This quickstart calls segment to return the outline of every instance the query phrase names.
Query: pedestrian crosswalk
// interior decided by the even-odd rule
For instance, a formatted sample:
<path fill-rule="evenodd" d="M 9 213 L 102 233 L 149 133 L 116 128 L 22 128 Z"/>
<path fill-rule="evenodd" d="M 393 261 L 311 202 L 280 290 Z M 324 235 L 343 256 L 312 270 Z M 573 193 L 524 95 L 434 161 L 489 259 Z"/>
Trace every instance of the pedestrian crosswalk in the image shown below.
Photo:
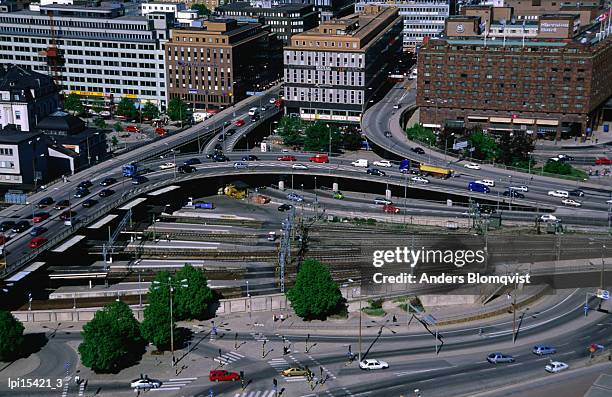
<path fill-rule="evenodd" d="M 218 357 L 214 357 L 214 361 L 218 362 L 222 365 L 227 365 L 231 363 L 235 362 L 245 357 L 245 356 L 235 352 L 228 352 Z"/>
<path fill-rule="evenodd" d="M 283 358 L 275 358 L 268 361 L 268 364 L 271 366 L 280 373 L 281 372 L 288 368 L 289 366 L 288 362 Z"/>
<path fill-rule="evenodd" d="M 234 397 L 275 397 L 275 391 L 273 390 L 256 390 L 258 391 L 253 391 L 238 393 L 235 394 Z"/>
<path fill-rule="evenodd" d="M 307 357 L 313 362 L 317 365 L 321 367 L 323 371 L 323 378 L 325 378 L 327 377 L 333 380 L 336 380 L 337 378 L 336 376 L 316 359 L 311 356 L 312 355 L 307 354 Z"/>
<path fill-rule="evenodd" d="M 166 381 L 162 381 L 162 385 L 158 388 L 154 389 L 150 389 L 150 391 L 162 391 L 179 390 L 183 387 L 196 380 L 197 380 L 197 377 L 192 377 L 190 378 L 172 378 Z"/>
<path fill-rule="evenodd" d="M 81 397 L 85 396 L 84 395 L 85 387 L 86 387 L 86 383 L 84 380 L 79 386 L 78 396 Z"/>
<path fill-rule="evenodd" d="M 264 341 L 268 342 L 269 340 L 263 333 L 259 332 L 251 332 L 250 335 L 257 341 L 262 342 Z"/>

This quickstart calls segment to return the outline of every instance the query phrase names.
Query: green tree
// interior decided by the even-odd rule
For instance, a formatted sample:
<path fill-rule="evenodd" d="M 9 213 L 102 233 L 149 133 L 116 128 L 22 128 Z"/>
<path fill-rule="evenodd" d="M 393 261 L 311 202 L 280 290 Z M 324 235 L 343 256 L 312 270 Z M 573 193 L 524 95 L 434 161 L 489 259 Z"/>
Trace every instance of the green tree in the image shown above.
<path fill-rule="evenodd" d="M 75 93 L 71 93 L 65 98 L 64 103 L 64 109 L 69 111 L 73 113 L 74 114 L 80 114 L 84 112 L 84 110 L 85 110 L 80 97 L 79 95 Z"/>
<path fill-rule="evenodd" d="M 304 128 L 304 124 L 301 118 L 297 117 L 283 116 L 279 122 L 278 129 L 277 128 L 278 133 L 283 139 L 284 143 L 288 145 L 299 145 L 303 144 L 304 139 L 303 134 Z"/>
<path fill-rule="evenodd" d="M 326 152 L 329 150 L 331 141 L 331 152 L 337 152 L 341 141 L 339 132 L 336 126 L 331 126 L 322 122 L 318 121 L 313 124 L 309 124 L 305 129 L 304 150 L 309 151 Z"/>
<path fill-rule="evenodd" d="M 193 4 L 191 7 L 192 10 L 197 10 L 199 15 L 202 16 L 206 16 L 211 14 L 211 12 L 207 7 L 205 4 Z"/>
<path fill-rule="evenodd" d="M 168 104 L 167 114 L 172 121 L 177 121 L 181 120 L 184 121 L 188 119 L 189 117 L 187 104 L 179 97 L 174 97 L 176 98 L 172 98 Z"/>
<path fill-rule="evenodd" d="M 106 128 L 107 126 L 107 124 L 105 120 L 101 118 L 96 118 L 93 123 L 95 123 L 93 124 L 99 128 Z"/>
<path fill-rule="evenodd" d="M 118 104 L 117 107 L 116 113 L 120 115 L 124 116 L 129 119 L 135 119 L 138 115 L 138 111 L 135 106 L 132 100 L 128 99 L 130 98 L 123 97 Z"/>
<path fill-rule="evenodd" d="M 154 344 L 160 350 L 166 349 L 170 344 L 170 320 L 169 293 L 168 282 L 173 279 L 169 272 L 162 271 L 157 273 L 148 291 L 148 305 L 144 311 L 144 319 L 141 325 L 142 334 L 145 339 Z"/>
<path fill-rule="evenodd" d="M 119 132 L 123 131 L 123 128 L 121 123 L 120 122 L 116 122 L 113 126 L 113 129 L 117 132 Z"/>
<path fill-rule="evenodd" d="M 428 128 L 426 128 L 419 124 L 415 124 L 406 130 L 407 139 L 411 140 L 424 143 L 431 146 L 435 145 L 436 141 L 436 137 L 432 130 Z"/>
<path fill-rule="evenodd" d="M 569 175 L 572 173 L 572 169 L 571 165 L 565 162 L 560 161 L 548 160 L 544 166 L 543 171 L 549 173 L 561 175 Z"/>
<path fill-rule="evenodd" d="M 499 155 L 499 149 L 496 140 L 491 136 L 481 131 L 475 131 L 467 138 L 471 146 L 475 149 L 472 153 L 472 157 L 482 160 L 496 160 Z"/>
<path fill-rule="evenodd" d="M 345 150 L 360 150 L 363 139 L 362 135 L 358 129 L 354 126 L 350 126 L 344 131 L 342 139 L 343 139 L 342 145 Z"/>
<path fill-rule="evenodd" d="M 20 321 L 15 318 L 9 311 L 0 310 L 0 361 L 6 361 L 14 359 L 18 357 L 21 348 L 24 340 L 23 335 L 24 328 Z"/>
<path fill-rule="evenodd" d="M 111 142 L 113 146 L 117 146 L 119 144 L 119 140 L 118 140 L 117 136 L 113 135 L 111 139 Z"/>
<path fill-rule="evenodd" d="M 528 168 L 529 155 L 534 149 L 534 143 L 532 138 L 525 133 L 516 131 L 512 133 L 502 135 L 499 141 L 499 157 L 498 161 L 501 163 L 521 168 Z"/>
<path fill-rule="evenodd" d="M 212 291 L 208 286 L 204 270 L 195 268 L 189 264 L 187 264 L 175 274 L 174 280 L 177 284 L 182 282 L 182 280 L 186 280 L 187 288 L 177 288 L 173 298 L 175 307 L 176 319 L 202 319 L 207 313 L 208 305 L 213 299 L 213 295 Z"/>
<path fill-rule="evenodd" d="M 154 104 L 150 102 L 146 102 L 148 103 L 145 103 L 142 109 L 142 113 L 143 117 L 148 119 L 151 120 L 158 118 L 160 113 L 158 107 Z"/>
<path fill-rule="evenodd" d="M 316 260 L 308 259 L 302 263 L 298 272 L 294 285 L 286 294 L 291 303 L 292 307 L 297 315 L 305 319 L 323 319 L 328 315 L 333 313 L 343 301 L 342 296 L 337 284 L 333 280 L 327 266 Z"/>
<path fill-rule="evenodd" d="M 93 319 L 84 326 L 82 333 L 83 341 L 78 348 L 82 364 L 96 372 L 114 372 L 137 361 L 144 351 L 145 342 L 142 337 L 138 321 L 134 317 L 131 309 L 124 302 L 116 301 L 97 311 Z"/>
<path fill-rule="evenodd" d="M 104 110 L 104 102 L 101 100 L 94 100 L 92 103 L 92 108 L 91 106 L 92 111 L 98 114 Z"/>

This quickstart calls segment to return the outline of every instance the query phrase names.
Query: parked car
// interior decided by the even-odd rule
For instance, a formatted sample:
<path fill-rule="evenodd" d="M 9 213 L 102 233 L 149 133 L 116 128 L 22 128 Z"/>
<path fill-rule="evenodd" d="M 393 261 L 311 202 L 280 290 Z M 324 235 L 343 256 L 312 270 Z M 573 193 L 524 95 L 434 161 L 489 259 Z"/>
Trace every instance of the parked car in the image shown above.
<path fill-rule="evenodd" d="M 464 164 L 464 167 L 470 169 L 475 170 L 479 170 L 481 169 L 480 165 L 479 165 L 475 163 L 468 163 Z"/>
<path fill-rule="evenodd" d="M 155 389 L 159 388 L 162 384 L 162 382 L 158 380 L 146 378 L 140 378 L 138 379 L 132 380 L 130 384 L 130 387 L 134 389 Z"/>
<path fill-rule="evenodd" d="M 238 373 L 225 371 L 226 370 L 211 370 L 209 373 L 209 379 L 211 382 L 228 381 L 236 381 L 240 379 L 240 375 Z"/>
<path fill-rule="evenodd" d="M 196 171 L 196 168 L 190 165 L 185 165 L 185 164 L 178 167 L 178 172 L 182 174 L 187 174 L 192 173 Z"/>
<path fill-rule="evenodd" d="M 257 161 L 260 159 L 257 156 L 253 155 L 242 156 L 242 161 Z"/>
<path fill-rule="evenodd" d="M 510 355 L 499 353 L 492 353 L 487 356 L 487 360 L 488 362 L 493 364 L 504 363 L 512 363 L 516 360 Z"/>
<path fill-rule="evenodd" d="M 103 198 L 108 197 L 115 193 L 115 191 L 111 189 L 104 189 L 100 191 L 98 195 Z"/>
<path fill-rule="evenodd" d="M 307 165 L 299 163 L 294 163 L 296 164 L 292 164 L 292 169 L 297 169 L 306 170 L 310 168 Z"/>
<path fill-rule="evenodd" d="M 297 161 L 297 159 L 295 156 L 291 155 L 285 155 L 277 157 L 277 161 Z"/>
<path fill-rule="evenodd" d="M 0 223 L 0 232 L 4 233 L 10 230 L 15 226 L 15 222 L 13 221 L 2 221 L 4 222 Z"/>
<path fill-rule="evenodd" d="M 40 226 L 36 226 L 32 228 L 29 233 L 31 236 L 36 237 L 42 234 L 48 230 L 44 227 Z"/>
<path fill-rule="evenodd" d="M 584 191 L 580 189 L 576 189 L 569 191 L 569 195 L 571 196 L 582 197 L 585 195 Z"/>
<path fill-rule="evenodd" d="M 379 161 L 374 161 L 373 164 L 374 166 L 390 168 L 392 165 L 390 161 L 388 160 L 377 160 Z"/>
<path fill-rule="evenodd" d="M 100 186 L 109 186 L 114 184 L 118 181 L 115 178 L 109 177 L 107 178 L 106 178 L 100 182 Z"/>
<path fill-rule="evenodd" d="M 533 347 L 532 352 L 534 354 L 541 356 L 545 355 L 554 354 L 558 351 L 554 347 L 547 345 L 537 345 Z"/>
<path fill-rule="evenodd" d="M 563 199 L 562 202 L 562 204 L 566 206 L 580 207 L 583 205 L 580 202 L 572 199 Z"/>
<path fill-rule="evenodd" d="M 525 195 L 517 191 L 513 190 L 508 190 L 503 193 L 504 196 L 514 198 L 518 198 L 522 199 L 525 198 Z"/>
<path fill-rule="evenodd" d="M 43 208 L 48 206 L 54 203 L 54 199 L 50 197 L 45 197 L 38 202 L 37 207 L 39 208 Z"/>
<path fill-rule="evenodd" d="M 310 374 L 310 370 L 302 367 L 292 367 L 282 371 L 281 375 L 287 377 L 298 376 L 306 376 Z"/>
<path fill-rule="evenodd" d="M 278 211 L 281 212 L 289 210 L 293 208 L 293 206 L 289 204 L 282 204 L 278 207 Z"/>
<path fill-rule="evenodd" d="M 425 184 L 428 184 L 430 181 L 427 179 L 423 177 L 419 176 L 414 176 L 410 178 L 412 182 L 417 182 Z"/>
<path fill-rule="evenodd" d="M 386 176 L 386 173 L 376 168 L 370 168 L 366 171 L 368 175 L 382 176 Z"/>
<path fill-rule="evenodd" d="M 15 224 L 15 226 L 10 230 L 15 233 L 20 233 L 26 230 L 31 226 L 29 222 L 24 220 L 25 221 L 20 221 Z"/>
<path fill-rule="evenodd" d="M 415 152 L 413 153 L 421 154 L 421 155 L 425 154 L 424 148 L 423 150 L 421 147 L 414 147 L 410 149 L 412 150 L 411 151 Z"/>
<path fill-rule="evenodd" d="M 359 364 L 359 367 L 363 370 L 374 370 L 385 369 L 389 368 L 389 366 L 386 362 L 374 359 L 364 359 L 366 360 L 362 360 Z"/>
<path fill-rule="evenodd" d="M 545 222 L 560 222 L 560 219 L 555 216 L 551 214 L 545 214 L 540 216 L 540 221 Z"/>
<path fill-rule="evenodd" d="M 32 221 L 32 222 L 36 223 L 40 223 L 49 218 L 49 213 L 45 212 L 40 212 L 33 214 Z"/>
<path fill-rule="evenodd" d="M 34 249 L 40 248 L 40 247 L 48 242 L 48 239 L 47 239 L 43 237 L 35 237 L 33 238 L 32 238 L 29 244 L 29 248 Z"/>
<path fill-rule="evenodd" d="M 127 127 L 126 125 L 125 131 L 128 132 L 133 133 L 137 133 L 141 132 L 141 129 L 134 125 L 128 125 Z"/>
<path fill-rule="evenodd" d="M 197 158 L 193 158 L 186 160 L 184 163 L 184 165 L 190 166 L 198 164 L 201 164 L 201 160 L 200 160 Z"/>
<path fill-rule="evenodd" d="M 292 201 L 299 202 L 303 202 L 304 200 L 304 198 L 300 195 L 293 192 L 287 194 L 287 199 Z"/>
<path fill-rule="evenodd" d="M 86 199 L 82 204 L 83 207 L 86 208 L 90 208 L 97 204 L 98 202 L 97 200 L 93 199 Z"/>
<path fill-rule="evenodd" d="M 388 213 L 399 213 L 401 209 L 391 204 L 387 204 L 383 206 L 383 212 Z"/>
<path fill-rule="evenodd" d="M 569 368 L 569 365 L 563 362 L 556 361 L 552 361 L 545 366 L 545 370 L 550 373 L 556 373 L 560 372 Z"/>

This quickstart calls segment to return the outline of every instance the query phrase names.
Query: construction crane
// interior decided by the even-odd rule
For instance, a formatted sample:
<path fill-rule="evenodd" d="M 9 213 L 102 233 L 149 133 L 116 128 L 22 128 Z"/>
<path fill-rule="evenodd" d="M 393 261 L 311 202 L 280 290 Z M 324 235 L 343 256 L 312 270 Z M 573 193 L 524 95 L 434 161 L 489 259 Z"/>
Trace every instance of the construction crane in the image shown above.
<path fill-rule="evenodd" d="M 50 10 L 46 13 L 49 18 L 50 38 L 50 42 L 46 50 L 40 51 L 38 55 L 45 56 L 50 75 L 61 93 L 62 79 L 61 68 L 64 62 L 57 44 L 56 37 L 55 25 L 53 17 L 53 12 Z"/>

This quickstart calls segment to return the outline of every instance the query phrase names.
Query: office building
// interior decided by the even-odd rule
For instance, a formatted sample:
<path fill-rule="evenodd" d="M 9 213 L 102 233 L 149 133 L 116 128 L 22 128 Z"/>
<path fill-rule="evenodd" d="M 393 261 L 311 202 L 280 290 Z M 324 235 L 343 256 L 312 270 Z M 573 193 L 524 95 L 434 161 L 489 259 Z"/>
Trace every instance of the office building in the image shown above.
<path fill-rule="evenodd" d="M 181 97 L 197 109 L 219 110 L 245 98 L 247 91 L 258 91 L 279 78 L 281 70 L 282 56 L 280 41 L 258 23 L 239 23 L 233 19 L 205 20 L 203 28 L 181 28 L 172 30 L 171 39 L 166 45 L 167 72 L 169 100 L 175 97 Z"/>
<path fill-rule="evenodd" d="M 11 187 L 29 188 L 48 180 L 47 172 L 49 168 L 48 163 L 47 144 L 44 136 L 38 132 L 29 132 L 19 131 L 10 126 L 6 126 L 0 133 L 0 186 Z"/>
<path fill-rule="evenodd" d="M 318 15 L 313 6 L 308 4 L 281 4 L 274 6 L 253 6 L 247 2 L 236 2 L 219 7 L 215 12 L 224 17 L 233 18 L 240 22 L 261 23 L 268 26 L 270 31 L 276 34 L 279 39 L 286 45 L 293 34 L 301 33 L 317 26 L 319 20 Z"/>
<path fill-rule="evenodd" d="M 45 117 L 56 110 L 59 104 L 57 89 L 50 76 L 25 69 L 19 66 L 5 64 L 0 66 L 0 124 L 2 129 L 8 125 L 14 125 L 16 130 L 25 132 L 32 131 L 36 124 Z"/>
<path fill-rule="evenodd" d="M 354 12 L 354 8 L 355 0 L 251 0 L 251 5 L 258 7 L 269 8 L 276 5 L 289 4 L 308 4 L 314 6 L 315 10 L 319 15 L 320 22 L 327 21 L 333 18 L 338 18 L 349 15 Z"/>
<path fill-rule="evenodd" d="M 395 8 L 368 5 L 361 13 L 321 23 L 317 28 L 292 36 L 290 45 L 284 51 L 285 106 L 288 114 L 295 114 L 306 120 L 326 120 L 357 123 L 373 95 L 387 77 L 388 70 L 395 65 L 395 61 L 401 52 L 401 40 L 402 20 Z"/>
<path fill-rule="evenodd" d="M 355 12 L 361 12 L 367 4 L 372 4 L 397 8 L 403 20 L 403 46 L 406 51 L 414 52 L 421 46 L 424 38 L 438 35 L 444 28 L 445 19 L 450 15 L 455 3 L 454 0 L 424 0 L 404 1 L 400 0 L 396 1 L 362 0 L 355 4 Z"/>
<path fill-rule="evenodd" d="M 585 27 L 580 26 L 580 15 L 556 14 L 544 14 L 532 23 L 503 23 L 494 20 L 488 27 L 481 16 L 454 16 L 447 20 L 444 36 L 426 41 L 420 52 L 418 63 L 417 104 L 421 109 L 421 123 L 432 128 L 479 126 L 493 133 L 508 133 L 516 130 L 556 138 L 586 135 L 602 121 L 604 104 L 612 94 L 612 28 L 598 23 Z M 508 12 L 501 10 L 499 16 Z"/>
<path fill-rule="evenodd" d="M 124 96 L 140 102 L 151 102 L 164 109 L 166 105 L 165 71 L 163 45 L 168 38 L 168 25 L 173 17 L 163 13 L 151 13 L 145 16 L 125 16 L 122 3 L 103 3 L 96 7 L 66 4 L 32 4 L 28 10 L 0 13 L 0 64 L 18 64 L 24 68 L 45 74 L 51 74 L 64 94 L 73 92 L 80 95 L 87 101 L 93 99 L 104 99 L 108 103 L 117 102 Z"/>

